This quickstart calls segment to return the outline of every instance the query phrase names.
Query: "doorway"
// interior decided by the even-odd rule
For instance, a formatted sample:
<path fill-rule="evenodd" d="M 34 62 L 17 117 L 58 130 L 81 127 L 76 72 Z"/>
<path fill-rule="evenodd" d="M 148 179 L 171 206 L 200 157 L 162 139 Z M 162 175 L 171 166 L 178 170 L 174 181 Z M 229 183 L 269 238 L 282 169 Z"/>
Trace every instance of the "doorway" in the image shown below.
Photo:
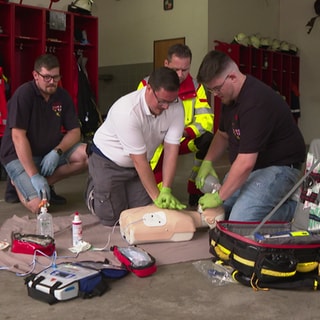
<path fill-rule="evenodd" d="M 164 65 L 164 60 L 165 60 L 167 56 L 167 52 L 170 46 L 171 46 L 178 43 L 183 44 L 185 44 L 185 37 L 181 37 L 181 38 L 168 39 L 162 40 L 155 40 L 154 43 L 154 69 L 158 68 Z"/>

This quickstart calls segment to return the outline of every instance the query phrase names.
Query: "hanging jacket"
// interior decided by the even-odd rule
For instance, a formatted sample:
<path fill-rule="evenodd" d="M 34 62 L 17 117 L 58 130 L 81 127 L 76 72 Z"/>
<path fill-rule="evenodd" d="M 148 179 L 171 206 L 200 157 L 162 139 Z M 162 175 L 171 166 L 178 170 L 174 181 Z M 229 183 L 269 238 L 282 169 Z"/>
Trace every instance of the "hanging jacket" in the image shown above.
<path fill-rule="evenodd" d="M 0 139 L 3 135 L 6 123 L 7 117 L 7 104 L 6 97 L 5 80 L 5 76 L 3 75 L 3 71 L 1 66 L 0 69 Z"/>
<path fill-rule="evenodd" d="M 198 150 L 194 143 L 195 138 L 199 137 L 207 131 L 213 132 L 213 122 L 214 116 L 207 99 L 206 93 L 203 86 L 197 83 L 198 82 L 189 75 L 180 85 L 179 92 L 179 97 L 183 103 L 185 115 L 185 130 L 190 137 L 186 138 L 182 137 L 180 147 L 180 153 L 183 154 L 193 152 L 197 152 Z M 160 145 L 155 152 L 153 157 L 150 162 L 152 169 L 155 167 L 163 151 L 163 145 Z M 139 83 L 138 90 L 147 85 L 149 76 L 148 76 Z"/>

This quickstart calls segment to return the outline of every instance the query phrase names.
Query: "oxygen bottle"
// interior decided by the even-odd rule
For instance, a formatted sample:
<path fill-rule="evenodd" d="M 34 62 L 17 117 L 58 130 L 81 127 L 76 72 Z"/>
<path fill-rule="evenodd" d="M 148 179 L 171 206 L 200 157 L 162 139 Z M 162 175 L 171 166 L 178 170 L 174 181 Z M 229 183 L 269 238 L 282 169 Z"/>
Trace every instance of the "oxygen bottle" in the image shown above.
<path fill-rule="evenodd" d="M 41 202 L 40 205 L 40 213 L 37 218 L 37 234 L 47 236 L 54 237 L 53 223 L 52 216 L 48 211 L 48 208 L 49 204 L 48 204 L 45 191 L 42 192 L 43 197 Z"/>
<path fill-rule="evenodd" d="M 218 179 L 212 175 L 208 175 L 205 180 L 204 183 L 203 187 L 200 190 L 204 193 L 213 193 L 219 190 L 221 186 Z"/>
<path fill-rule="evenodd" d="M 204 184 L 200 190 L 205 194 L 206 193 L 214 193 L 218 191 L 220 189 L 221 185 L 219 182 L 218 178 L 217 178 L 212 175 L 208 175 L 205 180 L 204 183 Z M 197 211 L 202 214 L 203 212 L 201 205 L 199 203 Z"/>
<path fill-rule="evenodd" d="M 77 246 L 82 239 L 82 222 L 81 220 L 78 212 L 75 212 L 74 217 L 72 223 L 72 240 L 73 246 Z"/>

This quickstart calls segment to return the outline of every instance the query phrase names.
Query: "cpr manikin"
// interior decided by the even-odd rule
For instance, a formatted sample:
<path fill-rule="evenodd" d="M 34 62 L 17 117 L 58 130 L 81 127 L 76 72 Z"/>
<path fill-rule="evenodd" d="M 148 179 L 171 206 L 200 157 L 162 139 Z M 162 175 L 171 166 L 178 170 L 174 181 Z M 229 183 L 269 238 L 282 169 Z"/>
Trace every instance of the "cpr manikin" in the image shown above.
<path fill-rule="evenodd" d="M 182 210 L 162 209 L 152 205 L 125 210 L 121 213 L 119 221 L 121 236 L 130 244 L 135 244 L 156 242 L 185 241 L 191 240 L 197 228 L 207 227 L 211 228 L 215 227 L 216 221 L 224 220 L 224 207 L 212 208 L 202 211 L 200 207 L 196 210 Z M 210 190 L 215 193 L 219 187 L 211 176 L 207 177 L 203 191 L 207 192 Z"/>

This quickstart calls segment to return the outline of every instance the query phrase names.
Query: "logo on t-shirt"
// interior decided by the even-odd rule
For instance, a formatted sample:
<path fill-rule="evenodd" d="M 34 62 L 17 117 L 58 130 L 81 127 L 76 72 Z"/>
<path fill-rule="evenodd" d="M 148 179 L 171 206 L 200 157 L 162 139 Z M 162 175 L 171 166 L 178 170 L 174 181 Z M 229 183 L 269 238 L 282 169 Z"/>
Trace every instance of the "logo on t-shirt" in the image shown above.
<path fill-rule="evenodd" d="M 56 102 L 58 103 L 54 103 L 52 106 L 52 110 L 55 112 L 56 116 L 60 117 L 61 112 L 62 110 L 62 106 L 60 102 Z"/>
<path fill-rule="evenodd" d="M 232 130 L 233 134 L 237 140 L 240 140 L 240 130 L 239 125 L 238 116 L 239 115 L 235 114 L 234 119 L 232 122 Z"/>

